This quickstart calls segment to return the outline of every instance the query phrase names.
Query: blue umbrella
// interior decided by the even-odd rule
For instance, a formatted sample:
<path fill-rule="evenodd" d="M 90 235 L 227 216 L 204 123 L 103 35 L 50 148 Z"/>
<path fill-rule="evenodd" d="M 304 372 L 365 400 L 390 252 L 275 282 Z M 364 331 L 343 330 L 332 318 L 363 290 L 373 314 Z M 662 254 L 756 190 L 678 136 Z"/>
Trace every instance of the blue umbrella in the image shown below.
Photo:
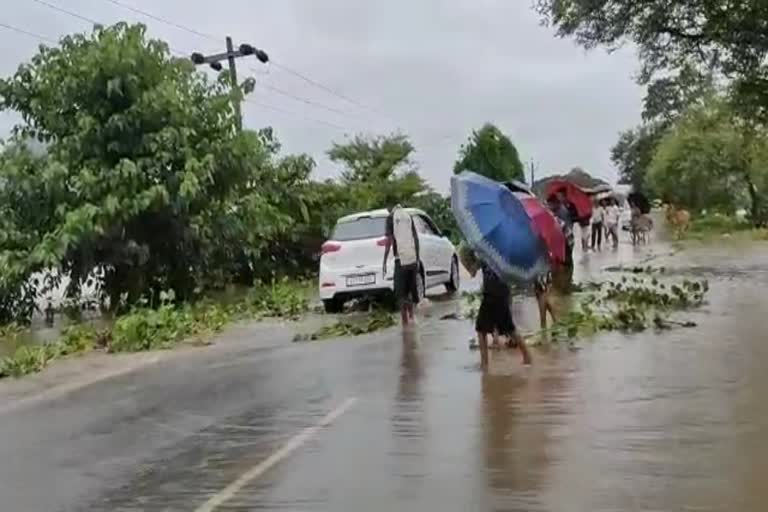
<path fill-rule="evenodd" d="M 451 191 L 452 209 L 459 227 L 470 245 L 489 266 L 502 278 L 530 281 L 547 269 L 547 258 L 543 246 L 521 201 L 504 185 L 474 173 L 466 171 L 451 178 Z"/>

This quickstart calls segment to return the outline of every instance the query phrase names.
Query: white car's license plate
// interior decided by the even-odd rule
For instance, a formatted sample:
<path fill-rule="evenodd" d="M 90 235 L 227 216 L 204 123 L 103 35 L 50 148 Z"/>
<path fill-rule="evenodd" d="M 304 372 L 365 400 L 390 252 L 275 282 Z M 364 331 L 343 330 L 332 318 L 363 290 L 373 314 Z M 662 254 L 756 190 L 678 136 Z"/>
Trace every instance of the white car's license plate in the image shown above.
<path fill-rule="evenodd" d="M 367 274 L 363 275 L 349 276 L 346 279 L 347 286 L 359 286 L 375 284 L 376 280 L 375 274 Z"/>

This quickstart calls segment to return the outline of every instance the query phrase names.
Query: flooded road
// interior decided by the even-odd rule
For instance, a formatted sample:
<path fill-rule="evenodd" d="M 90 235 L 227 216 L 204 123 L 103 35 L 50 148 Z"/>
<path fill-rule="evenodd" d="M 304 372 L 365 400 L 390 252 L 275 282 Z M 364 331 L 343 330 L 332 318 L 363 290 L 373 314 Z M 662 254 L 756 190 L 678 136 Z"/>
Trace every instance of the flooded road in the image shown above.
<path fill-rule="evenodd" d="M 397 328 L 366 337 L 310 344 L 290 344 L 291 332 L 241 333 L 234 349 L 210 349 L 92 387 L 61 400 L 0 416 L 0 510 L 176 511 L 251 510 L 320 511 L 362 510 L 531 511 L 762 511 L 768 509 L 768 445 L 768 344 L 763 329 L 768 306 L 768 252 L 763 245 L 695 247 L 675 254 L 664 242 L 643 249 L 623 244 L 618 251 L 578 257 L 577 280 L 608 266 L 644 261 L 666 267 L 670 275 L 710 279 L 709 304 L 685 317 L 698 322 L 698 328 L 624 335 L 612 333 L 581 341 L 576 352 L 563 346 L 536 349 L 534 367 L 524 369 L 516 352 L 494 352 L 486 374 L 478 369 L 478 354 L 467 349 L 472 322 L 438 319 L 458 307 L 455 302 L 433 302 L 417 329 L 403 334 Z M 524 331 L 536 329 L 531 299 L 515 301 L 517 318 Z M 249 345 L 249 337 L 270 340 L 257 348 Z"/>

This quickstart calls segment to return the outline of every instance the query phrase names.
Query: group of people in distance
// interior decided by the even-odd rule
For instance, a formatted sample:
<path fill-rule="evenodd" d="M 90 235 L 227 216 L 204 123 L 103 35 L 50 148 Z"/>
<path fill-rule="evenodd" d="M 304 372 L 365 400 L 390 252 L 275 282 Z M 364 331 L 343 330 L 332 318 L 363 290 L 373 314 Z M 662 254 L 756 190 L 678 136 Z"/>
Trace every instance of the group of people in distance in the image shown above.
<path fill-rule="evenodd" d="M 475 322 L 475 330 L 483 368 L 489 364 L 489 348 L 499 348 L 503 345 L 520 350 L 523 364 L 531 365 L 532 358 L 524 340 L 516 328 L 511 312 L 511 289 L 509 283 L 496 274 L 486 262 L 478 259 L 470 249 L 462 247 L 460 251 L 462 262 L 473 277 L 480 271 L 482 278 L 481 302 Z M 533 284 L 539 309 L 541 329 L 546 329 L 548 315 L 555 321 L 555 314 L 551 299 L 551 292 L 557 275 L 564 276 L 567 281 L 571 280 L 573 268 L 574 224 L 581 224 L 583 233 L 590 233 L 589 228 L 591 222 L 592 249 L 600 250 L 604 231 L 618 244 L 619 209 L 615 203 L 603 201 L 595 205 L 591 219 L 580 219 L 575 207 L 562 192 L 547 198 L 547 205 L 559 223 L 565 238 L 565 260 L 561 266 L 552 269 L 537 277 Z M 391 211 L 386 224 L 386 235 L 390 241 L 385 251 L 383 268 L 386 275 L 390 246 L 395 258 L 395 292 L 399 302 L 403 326 L 415 323 L 415 307 L 421 298 L 418 286 L 420 256 L 418 234 L 410 214 L 398 204 Z"/>
<path fill-rule="evenodd" d="M 614 248 L 618 246 L 619 239 L 620 210 L 616 199 L 603 199 L 594 202 L 591 220 L 591 231 L 589 228 L 589 223 L 582 224 L 582 250 L 586 252 L 591 249 L 593 251 L 600 251 L 602 247 L 603 236 L 605 236 L 606 243 L 611 242 Z"/>

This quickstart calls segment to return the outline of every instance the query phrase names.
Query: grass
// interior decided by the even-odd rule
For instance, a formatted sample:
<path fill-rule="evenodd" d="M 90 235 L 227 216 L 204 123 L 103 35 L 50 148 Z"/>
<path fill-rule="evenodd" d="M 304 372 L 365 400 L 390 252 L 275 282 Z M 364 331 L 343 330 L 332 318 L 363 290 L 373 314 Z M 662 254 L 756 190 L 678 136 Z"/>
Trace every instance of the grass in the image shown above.
<path fill-rule="evenodd" d="M 682 234 L 681 240 L 702 241 L 721 240 L 725 237 L 748 241 L 752 240 L 757 241 L 761 241 L 768 240 L 768 230 L 755 228 L 748 220 L 734 216 L 718 214 L 712 214 L 710 215 L 700 216 L 692 219 L 686 232 Z"/>
<path fill-rule="evenodd" d="M 294 318 L 309 310 L 309 289 L 305 284 L 285 280 L 252 288 L 242 297 L 237 300 L 224 303 L 208 300 L 192 305 L 187 304 L 177 305 L 168 302 L 155 309 L 140 307 L 120 316 L 108 328 L 100 329 L 88 324 L 77 324 L 64 330 L 59 339 L 53 343 L 19 346 L 12 354 L 0 359 L 0 379 L 7 377 L 19 377 L 41 371 L 54 360 L 99 349 L 105 350 L 109 353 L 136 352 L 171 348 L 182 343 L 199 342 L 208 338 L 235 320 L 271 317 Z M 14 341 L 27 333 L 28 329 L 14 325 L 0 327 L 0 338 L 6 339 L 12 347 L 19 344 Z"/>

